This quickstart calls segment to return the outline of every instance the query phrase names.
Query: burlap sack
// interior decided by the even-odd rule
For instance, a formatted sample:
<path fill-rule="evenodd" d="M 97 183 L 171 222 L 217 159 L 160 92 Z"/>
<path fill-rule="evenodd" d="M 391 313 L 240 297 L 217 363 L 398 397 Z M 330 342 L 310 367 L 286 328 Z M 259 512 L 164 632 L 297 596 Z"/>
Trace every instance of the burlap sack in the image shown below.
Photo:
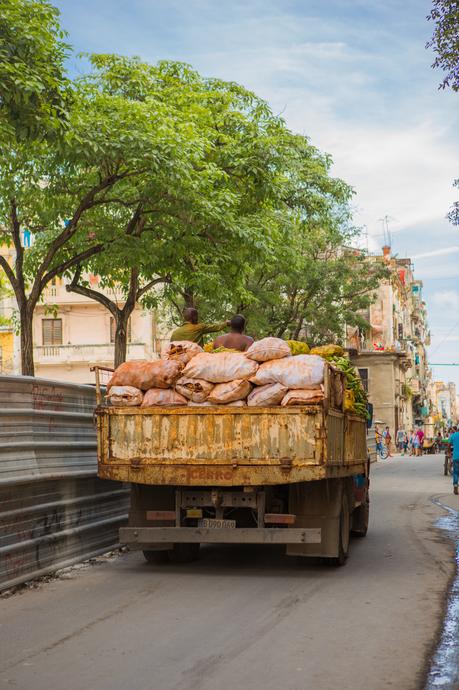
<path fill-rule="evenodd" d="M 240 380 L 242 379 L 216 385 L 208 396 L 207 401 L 216 404 L 223 404 L 245 399 L 250 392 L 253 386 L 246 380 Z"/>
<path fill-rule="evenodd" d="M 253 383 L 258 386 L 262 386 L 271 383 L 280 383 L 289 389 L 306 389 L 323 383 L 325 362 L 322 358 L 316 355 L 298 355 L 294 357 L 289 357 L 278 360 L 269 361 L 261 364 L 255 375 L 249 379 Z"/>
<path fill-rule="evenodd" d="M 258 362 L 264 362 L 272 360 L 280 359 L 291 356 L 291 350 L 287 342 L 279 338 L 273 337 L 266 337 L 252 344 L 245 353 L 246 357 Z"/>
<path fill-rule="evenodd" d="M 115 371 L 107 386 L 108 392 L 114 386 L 131 386 L 145 391 L 151 388 L 168 388 L 172 386 L 179 376 L 182 366 L 179 362 L 166 360 L 145 361 L 143 360 L 135 360 L 126 362 L 120 365 Z"/>
<path fill-rule="evenodd" d="M 159 406 L 160 407 L 168 407 L 183 406 L 188 404 L 187 399 L 172 389 L 151 388 L 146 392 L 141 406 L 142 408 Z"/>
<path fill-rule="evenodd" d="M 247 359 L 243 353 L 224 352 L 218 353 L 208 353 L 204 352 L 195 356 L 187 365 L 183 371 L 183 376 L 200 379 L 215 383 L 222 383 L 242 379 L 247 379 L 254 375 L 258 369 L 258 365 L 255 361 Z"/>
<path fill-rule="evenodd" d="M 263 407 L 270 407 L 279 405 L 286 394 L 288 390 L 286 387 L 278 383 L 269 384 L 259 387 L 255 387 L 248 397 L 247 402 L 248 406 Z"/>
<path fill-rule="evenodd" d="M 167 344 L 162 350 L 161 355 L 161 359 L 174 360 L 179 362 L 184 366 L 196 355 L 203 352 L 203 348 L 199 344 L 189 341 L 173 341 Z"/>
<path fill-rule="evenodd" d="M 137 388 L 130 386 L 112 386 L 109 393 L 106 398 L 112 406 L 116 407 L 137 406 L 141 405 L 143 398 L 143 392 Z"/>
<path fill-rule="evenodd" d="M 202 379 L 193 379 L 181 376 L 183 377 L 178 379 L 175 386 L 175 390 L 189 400 L 193 402 L 200 403 L 204 402 L 215 385 Z"/>
<path fill-rule="evenodd" d="M 324 394 L 322 389 L 320 386 L 315 388 L 290 390 L 284 397 L 281 404 L 283 406 L 306 405 L 321 402 L 324 398 Z"/>

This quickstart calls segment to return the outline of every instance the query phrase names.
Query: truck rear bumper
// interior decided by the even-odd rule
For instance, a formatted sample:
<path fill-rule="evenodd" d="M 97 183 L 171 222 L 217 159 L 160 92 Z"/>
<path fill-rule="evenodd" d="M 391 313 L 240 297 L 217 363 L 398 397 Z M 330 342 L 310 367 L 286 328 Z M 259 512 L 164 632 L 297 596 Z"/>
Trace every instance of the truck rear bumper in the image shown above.
<path fill-rule="evenodd" d="M 120 529 L 120 542 L 138 548 L 157 545 L 179 543 L 262 544 L 321 544 L 321 528 L 250 528 L 216 529 L 185 527 L 126 527 Z"/>

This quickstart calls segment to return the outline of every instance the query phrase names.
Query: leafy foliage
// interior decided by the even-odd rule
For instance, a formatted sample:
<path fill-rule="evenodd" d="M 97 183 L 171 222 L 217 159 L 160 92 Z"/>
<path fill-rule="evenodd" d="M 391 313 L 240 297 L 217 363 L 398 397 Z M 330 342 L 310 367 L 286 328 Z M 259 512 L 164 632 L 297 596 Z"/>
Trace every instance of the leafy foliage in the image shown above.
<path fill-rule="evenodd" d="M 450 88 L 455 91 L 459 91 L 459 3 L 455 0 L 433 0 L 433 5 L 430 13 L 427 18 L 435 23 L 435 27 L 433 35 L 427 46 L 432 48 L 436 54 L 432 67 L 442 69 L 446 74 L 440 84 L 440 89 Z"/>
<path fill-rule="evenodd" d="M 0 72 L 13 89 L 0 95 L 4 111 L 2 127 L 12 135 L 0 163 L 0 241 L 14 246 L 17 260 L 11 268 L 1 256 L 0 263 L 16 296 L 20 314 L 23 373 L 33 374 L 32 315 L 46 285 L 56 276 L 69 276 L 69 288 L 99 301 L 116 317 L 117 362 L 125 356 L 127 319 L 139 300 L 150 306 L 167 305 L 172 312 L 189 303 L 200 307 L 203 316 L 219 318 L 233 310 L 246 311 L 257 334 L 306 335 L 317 342 L 340 337 L 345 324 L 360 323 L 359 310 L 369 303 L 378 272 L 367 270 L 363 255 L 347 249 L 355 236 L 348 205 L 353 192 L 344 182 L 330 175 L 331 159 L 314 148 L 306 137 L 293 134 L 262 99 L 237 84 L 202 77 L 188 65 L 169 61 L 151 65 L 137 59 L 113 55 L 90 55 L 90 73 L 68 82 L 62 68 L 67 49 L 56 12 L 45 0 L 7 0 L 0 45 Z M 117 287 L 125 293 L 122 306 L 84 281 L 86 271 L 101 276 L 100 288 Z M 20 238 L 25 228 L 33 233 L 34 245 L 25 249 Z"/>
<path fill-rule="evenodd" d="M 5 140 L 12 136 L 21 139 L 42 137 L 52 135 L 65 126 L 67 102 L 69 94 L 67 81 L 64 71 L 64 62 L 69 49 L 64 40 L 65 34 L 60 28 L 58 20 L 59 11 L 45 0 L 2 0 L 0 15 L 0 137 Z"/>

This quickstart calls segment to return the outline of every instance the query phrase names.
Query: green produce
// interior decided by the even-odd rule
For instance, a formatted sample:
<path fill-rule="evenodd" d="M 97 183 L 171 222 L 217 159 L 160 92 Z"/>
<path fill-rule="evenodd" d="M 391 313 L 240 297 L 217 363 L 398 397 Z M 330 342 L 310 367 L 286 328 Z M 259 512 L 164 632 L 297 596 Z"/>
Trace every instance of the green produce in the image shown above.
<path fill-rule="evenodd" d="M 344 355 L 344 351 L 342 347 L 338 345 L 332 344 L 326 344 L 328 345 L 318 346 L 311 349 L 310 354 L 317 355 L 321 356 L 326 358 L 334 356 L 338 356 L 340 357 Z"/>
<path fill-rule="evenodd" d="M 307 343 L 299 341 L 293 340 L 288 340 L 286 341 L 290 348 L 292 355 L 306 354 L 310 354 L 310 349 Z"/>
<path fill-rule="evenodd" d="M 362 384 L 360 377 L 356 369 L 346 357 L 334 356 L 324 357 L 345 374 L 345 409 L 361 416 L 368 417 L 367 406 L 367 396 Z"/>

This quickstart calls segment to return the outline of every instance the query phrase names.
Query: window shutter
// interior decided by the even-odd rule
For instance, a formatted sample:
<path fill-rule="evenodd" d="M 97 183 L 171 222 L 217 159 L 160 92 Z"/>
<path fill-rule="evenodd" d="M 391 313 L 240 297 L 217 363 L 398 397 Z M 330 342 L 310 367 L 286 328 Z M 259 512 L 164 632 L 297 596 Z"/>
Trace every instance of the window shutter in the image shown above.
<path fill-rule="evenodd" d="M 63 340 L 62 335 L 62 320 L 60 319 L 54 319 L 53 322 L 53 345 L 62 345 Z"/>
<path fill-rule="evenodd" d="M 52 344 L 52 320 L 48 319 L 42 319 L 42 340 L 43 346 L 48 346 Z"/>
<path fill-rule="evenodd" d="M 43 346 L 62 345 L 62 319 L 42 319 L 42 340 Z"/>

